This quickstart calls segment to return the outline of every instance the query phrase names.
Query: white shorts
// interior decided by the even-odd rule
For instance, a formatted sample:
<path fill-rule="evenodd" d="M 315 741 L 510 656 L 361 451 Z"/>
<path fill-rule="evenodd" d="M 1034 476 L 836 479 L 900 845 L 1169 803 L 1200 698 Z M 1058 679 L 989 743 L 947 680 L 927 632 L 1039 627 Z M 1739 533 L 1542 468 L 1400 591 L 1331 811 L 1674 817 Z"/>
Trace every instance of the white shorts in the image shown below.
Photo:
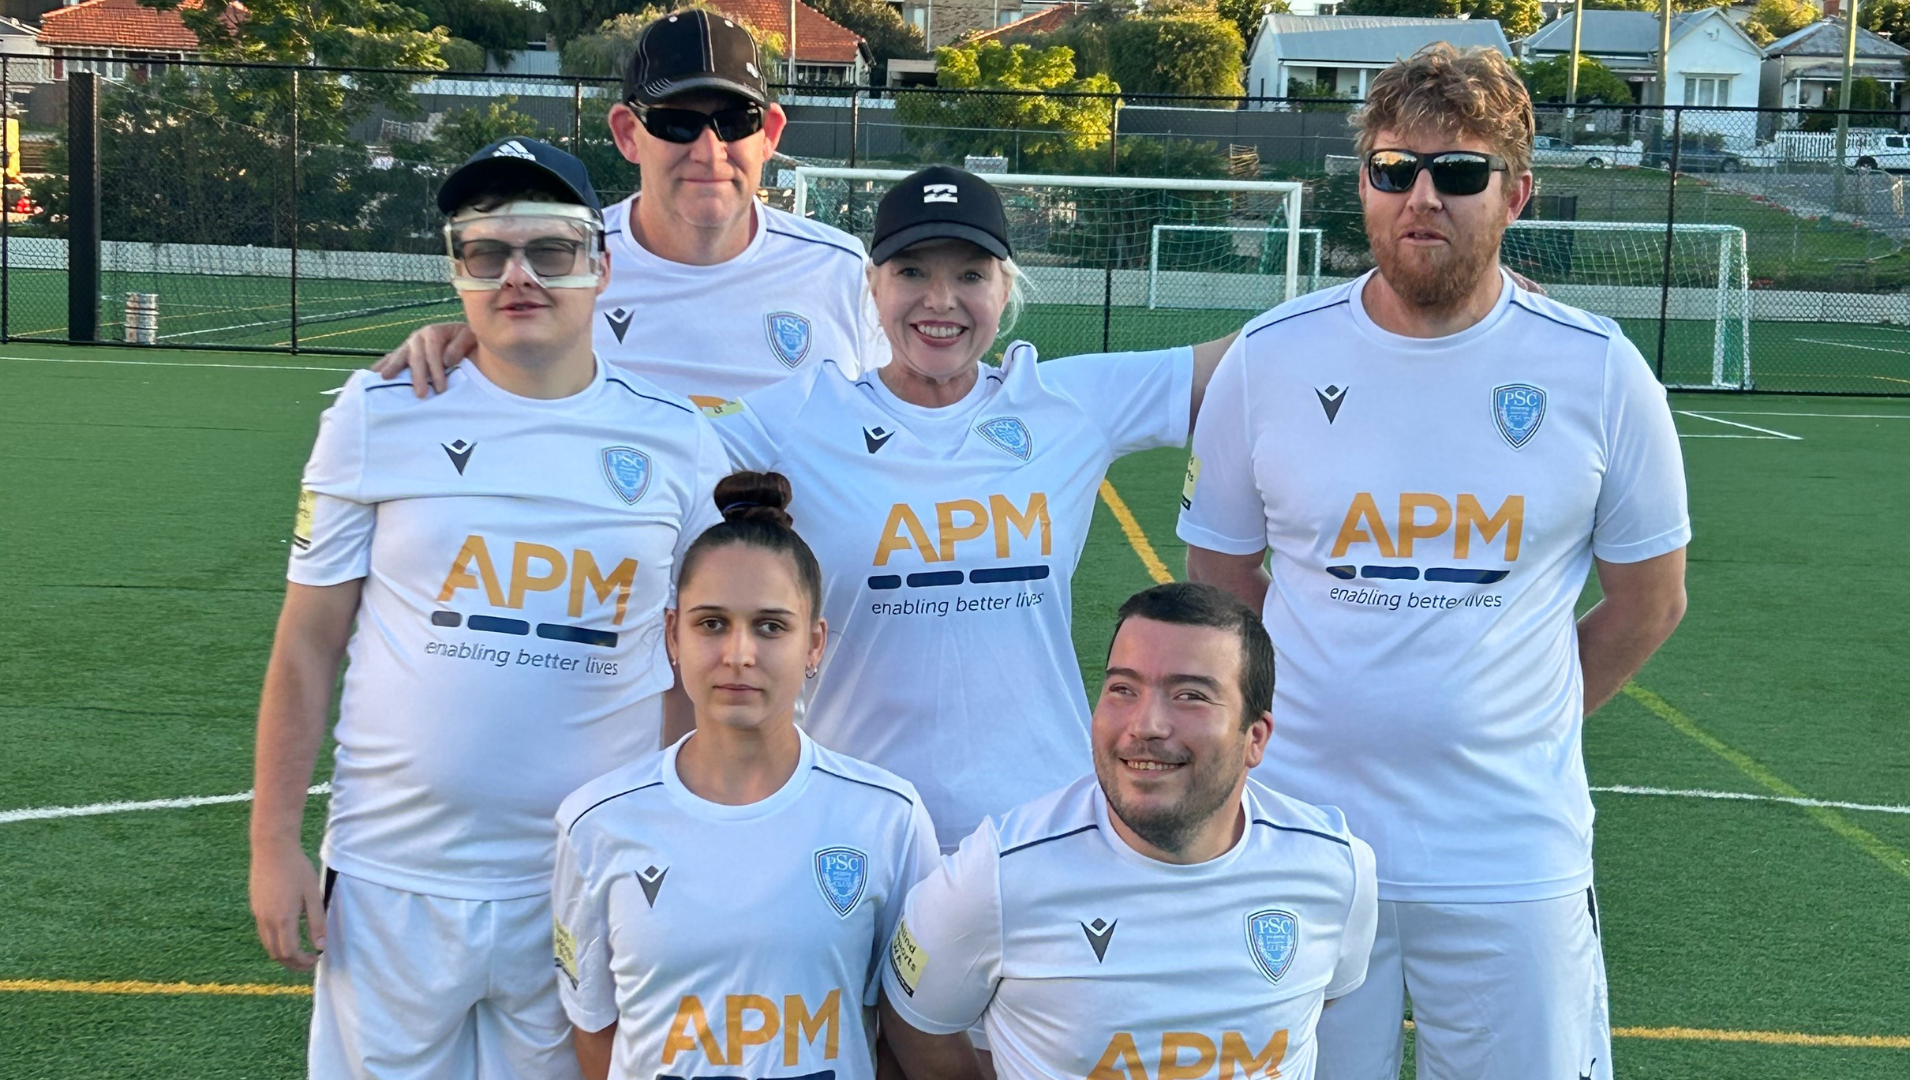
<path fill-rule="evenodd" d="M 1418 1080 L 1612 1080 L 1607 990 L 1594 893 L 1588 891 L 1532 902 L 1442 904 L 1381 901 L 1376 938 L 1365 982 L 1357 990 L 1328 1004 L 1319 1023 L 1317 1080 L 1398 1080 L 1404 1046 L 1403 1013 L 1410 998 L 1415 1028 L 1415 1052 Z"/>
<path fill-rule="evenodd" d="M 327 871 L 327 947 L 317 967 L 308 1061 L 313 1080 L 579 1080 L 580 1074 L 557 990 L 551 940 L 551 911 L 548 896 L 495 901 L 461 900 L 407 892 Z"/>

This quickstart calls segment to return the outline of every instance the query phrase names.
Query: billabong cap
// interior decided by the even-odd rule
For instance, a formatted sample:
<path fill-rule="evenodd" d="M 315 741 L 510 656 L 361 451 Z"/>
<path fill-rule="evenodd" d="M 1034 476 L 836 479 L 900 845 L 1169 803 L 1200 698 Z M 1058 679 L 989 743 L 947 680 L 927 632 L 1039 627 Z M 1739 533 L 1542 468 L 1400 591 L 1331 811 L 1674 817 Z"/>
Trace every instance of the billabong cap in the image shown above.
<path fill-rule="evenodd" d="M 601 204 L 583 163 L 573 155 L 541 141 L 523 137 L 512 137 L 495 142 L 479 150 L 444 181 L 436 195 L 440 211 L 449 216 L 480 194 L 497 189 L 519 188 L 547 193 L 601 213 Z"/>
<path fill-rule="evenodd" d="M 877 212 L 870 259 L 880 265 L 911 245 L 931 239 L 961 239 L 975 244 L 999 259 L 1012 257 L 1005 211 L 994 186 L 971 172 L 948 166 L 930 166 L 899 181 L 881 200 Z"/>
<path fill-rule="evenodd" d="M 657 106 L 672 96 L 695 90 L 711 90 L 735 94 L 757 105 L 768 104 L 768 92 L 755 41 L 743 27 L 718 14 L 695 8 L 667 14 L 650 23 L 639 35 L 624 78 L 625 102 Z"/>

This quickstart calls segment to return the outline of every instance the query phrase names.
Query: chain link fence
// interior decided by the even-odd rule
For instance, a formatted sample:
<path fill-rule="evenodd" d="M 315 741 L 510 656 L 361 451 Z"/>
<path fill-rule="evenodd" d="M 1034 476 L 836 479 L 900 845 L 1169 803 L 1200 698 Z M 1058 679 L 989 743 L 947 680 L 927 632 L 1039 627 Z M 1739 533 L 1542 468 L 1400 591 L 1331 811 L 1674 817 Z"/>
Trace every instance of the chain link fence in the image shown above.
<path fill-rule="evenodd" d="M 117 82 L 78 74 L 48 83 L 39 63 L 0 56 L 0 97 L 20 139 L 8 160 L 0 243 L 0 340 L 112 342 L 145 346 L 356 353 L 386 351 L 418 325 L 458 316 L 446 278 L 432 193 L 445 175 L 477 147 L 510 134 L 543 138 L 583 157 L 607 203 L 634 191 L 638 173 L 612 143 L 605 119 L 620 90 L 615 80 L 173 62 L 128 70 Z M 1504 243 L 1504 260 L 1562 300 L 1615 318 L 1670 386 L 1879 395 L 1910 393 L 1910 224 L 1904 196 L 1910 144 L 1895 114 L 1549 105 L 1540 107 L 1536 199 Z M 1357 103 L 1306 99 L 1159 99 L 990 91 L 804 86 L 781 95 L 789 120 L 762 195 L 788 209 L 799 166 L 900 170 L 946 161 L 983 171 L 1168 180 L 1295 182 L 1303 186 L 1298 258 L 1288 261 L 1284 220 L 1238 198 L 1133 217 L 1134 239 L 1081 252 L 1075 262 L 1098 275 L 1065 297 L 1100 340 L 1035 342 L 1053 356 L 1082 347 L 1137 348 L 1209 336 L 1283 296 L 1285 281 L 1243 280 L 1298 269 L 1298 290 L 1328 287 L 1370 268 L 1349 119 Z M 1044 196 L 1044 213 L 1062 213 L 1068 196 Z"/>

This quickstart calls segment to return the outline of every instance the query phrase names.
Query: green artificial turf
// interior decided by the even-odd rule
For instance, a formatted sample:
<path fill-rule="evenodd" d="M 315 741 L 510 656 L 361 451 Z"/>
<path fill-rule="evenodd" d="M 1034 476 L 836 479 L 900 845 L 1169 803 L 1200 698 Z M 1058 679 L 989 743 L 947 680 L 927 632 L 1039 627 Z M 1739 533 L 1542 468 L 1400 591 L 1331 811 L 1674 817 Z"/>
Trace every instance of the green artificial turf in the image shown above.
<path fill-rule="evenodd" d="M 13 343 L 1 355 L 88 363 L 0 360 L 0 720 L 0 809 L 234 793 L 249 787 L 252 714 L 280 594 L 297 478 L 320 412 L 350 365 L 337 359 L 36 347 Z M 1910 577 L 1902 566 L 1910 516 L 1903 466 L 1910 449 L 1910 419 L 1846 419 L 1851 413 L 1910 417 L 1906 400 L 1677 395 L 1675 407 L 1799 437 L 1684 440 L 1695 528 L 1686 623 L 1638 679 L 1686 719 L 1810 796 L 1864 803 L 1910 804 L 1910 738 L 1902 643 L 1910 640 Z M 1600 793 L 1597 856 L 1616 1025 L 1910 1037 L 1910 880 L 1792 805 Z M 267 984 L 301 982 L 267 962 L 254 939 L 245 898 L 245 806 L 234 804 L 0 824 L 0 979 L 135 980 Z M 0 1078 L 299 1076 L 309 1002 L 303 998 L 0 992 Z M 1895 1080 L 1910 1073 L 1910 1051 L 1623 1039 L 1616 1046 L 1621 1078 Z M 1592 784 L 1765 793 L 1756 779 L 1624 696 L 1587 722 L 1586 752 Z M 1101 506 L 1075 581 L 1076 639 L 1085 680 L 1095 685 L 1114 607 L 1150 578 L 1106 507 Z M 1158 450 L 1119 461 L 1109 476 L 1165 565 L 1179 574 L 1185 554 L 1173 535 L 1184 453 Z M 1910 816 L 1842 810 L 1842 817 L 1900 851 L 1910 851 Z M 1679 428 L 1690 435 L 1757 434 L 1684 414 Z M 315 839 L 323 803 L 312 801 L 307 828 Z"/>

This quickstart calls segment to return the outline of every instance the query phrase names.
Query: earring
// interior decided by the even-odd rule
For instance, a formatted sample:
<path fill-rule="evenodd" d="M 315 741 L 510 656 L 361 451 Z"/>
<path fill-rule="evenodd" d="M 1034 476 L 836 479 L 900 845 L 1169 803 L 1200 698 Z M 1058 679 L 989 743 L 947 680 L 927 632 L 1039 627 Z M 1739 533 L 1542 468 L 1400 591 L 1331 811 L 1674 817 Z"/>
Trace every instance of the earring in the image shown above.
<path fill-rule="evenodd" d="M 805 672 L 805 679 L 813 679 L 817 677 L 818 673 L 818 668 L 812 665 L 807 668 Z"/>

